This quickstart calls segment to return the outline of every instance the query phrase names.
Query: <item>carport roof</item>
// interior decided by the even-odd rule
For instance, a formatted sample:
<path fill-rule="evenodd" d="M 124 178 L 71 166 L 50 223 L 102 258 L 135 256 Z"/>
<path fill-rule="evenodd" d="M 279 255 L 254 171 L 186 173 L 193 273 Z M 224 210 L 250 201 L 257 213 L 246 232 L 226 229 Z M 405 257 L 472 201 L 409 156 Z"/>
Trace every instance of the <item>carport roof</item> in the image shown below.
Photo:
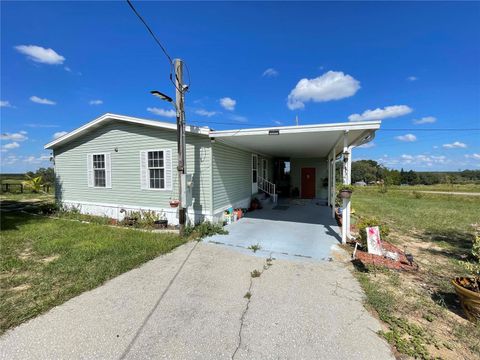
<path fill-rule="evenodd" d="M 279 157 L 305 158 L 320 157 L 326 158 L 335 145 L 340 142 L 341 145 L 337 147 L 337 154 L 343 150 L 343 137 L 346 136 L 347 142 L 347 146 L 357 146 L 370 141 L 374 138 L 375 131 L 380 128 L 381 121 L 369 121 L 365 122 L 339 123 L 262 128 L 231 130 L 210 131 L 209 137 L 229 145 L 235 146 L 261 154 Z"/>

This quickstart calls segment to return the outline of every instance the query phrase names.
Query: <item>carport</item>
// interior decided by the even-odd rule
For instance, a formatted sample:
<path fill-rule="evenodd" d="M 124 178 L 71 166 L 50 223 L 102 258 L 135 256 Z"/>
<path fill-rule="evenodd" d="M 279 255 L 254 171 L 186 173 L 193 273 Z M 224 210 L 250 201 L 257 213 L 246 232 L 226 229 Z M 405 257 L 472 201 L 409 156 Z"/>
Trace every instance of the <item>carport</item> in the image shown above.
<path fill-rule="evenodd" d="M 245 217 L 234 223 L 227 225 L 228 235 L 217 235 L 208 239 L 208 241 L 234 247 L 242 251 L 251 253 L 249 247 L 257 245 L 261 248 L 256 253 L 266 257 L 324 260 L 330 258 L 333 249 L 341 242 L 340 231 L 335 220 L 331 216 L 330 210 L 325 203 L 313 199 L 280 199 L 277 204 L 266 203 L 263 209 L 247 213 Z"/>
<path fill-rule="evenodd" d="M 327 184 L 324 198 L 316 196 L 310 200 L 309 207 L 298 208 L 290 200 L 289 207 L 282 216 L 278 213 L 282 210 L 264 209 L 264 215 L 257 215 L 270 218 L 256 218 L 253 213 L 238 225 L 255 223 L 259 220 L 278 222 L 302 223 L 314 226 L 333 226 L 335 216 L 336 184 L 338 179 L 345 184 L 351 184 L 351 160 L 353 148 L 365 144 L 373 139 L 376 131 L 380 128 L 381 121 L 369 121 L 367 122 L 357 122 L 262 128 L 215 131 L 211 131 L 209 135 L 212 140 L 222 142 L 228 145 L 244 149 L 260 155 L 281 159 L 286 158 L 309 160 L 315 160 L 324 171 Z M 350 236 L 350 200 L 344 199 L 341 208 L 342 221 L 341 240 L 344 244 Z M 341 180 L 336 178 L 336 162 L 341 160 Z M 301 174 L 301 183 L 305 182 L 303 178 L 311 175 L 302 169 Z M 331 231 L 326 231 L 315 227 L 310 231 L 328 233 Z M 267 182 L 269 188 L 275 188 L 275 184 Z M 318 206 L 322 201 L 328 206 Z M 269 227 L 269 223 L 263 223 L 263 227 Z M 237 227 L 233 223 L 232 231 Z M 274 199 L 277 195 L 273 190 Z M 255 231 L 259 232 L 260 227 Z"/>

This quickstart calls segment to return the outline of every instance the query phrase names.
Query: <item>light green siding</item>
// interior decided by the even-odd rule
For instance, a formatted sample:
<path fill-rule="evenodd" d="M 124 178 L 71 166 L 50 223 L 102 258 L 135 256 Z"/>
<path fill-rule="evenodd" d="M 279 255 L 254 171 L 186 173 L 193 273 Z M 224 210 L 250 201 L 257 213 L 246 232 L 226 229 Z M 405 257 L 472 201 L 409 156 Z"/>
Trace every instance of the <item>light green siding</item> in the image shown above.
<path fill-rule="evenodd" d="M 216 210 L 232 205 L 251 196 L 252 192 L 252 173 L 251 169 L 252 163 L 252 153 L 225 145 L 217 142 L 212 145 L 213 165 L 213 209 Z"/>
<path fill-rule="evenodd" d="M 316 168 L 315 178 L 316 182 L 316 198 L 326 199 L 328 191 L 326 187 L 323 186 L 323 180 L 328 177 L 328 171 L 326 159 L 320 158 L 307 158 L 303 159 L 295 158 L 290 159 L 291 163 L 291 188 L 298 188 L 301 195 L 301 168 L 306 167 L 312 167 Z"/>
<path fill-rule="evenodd" d="M 177 158 L 176 131 L 120 122 L 112 122 L 72 141 L 65 145 L 55 149 L 55 168 L 57 179 L 57 195 L 60 200 L 112 204 L 165 208 L 171 198 L 178 198 L 178 180 L 176 168 Z M 186 159 L 187 157 L 186 172 L 193 174 L 193 210 L 207 212 L 211 211 L 211 147 L 209 137 L 187 133 Z M 140 182 L 140 150 L 172 149 L 172 165 L 173 191 L 142 190 Z M 88 187 L 87 178 L 87 154 L 96 152 L 109 152 L 111 156 L 111 189 Z M 117 147 L 119 152 L 114 152 Z"/>

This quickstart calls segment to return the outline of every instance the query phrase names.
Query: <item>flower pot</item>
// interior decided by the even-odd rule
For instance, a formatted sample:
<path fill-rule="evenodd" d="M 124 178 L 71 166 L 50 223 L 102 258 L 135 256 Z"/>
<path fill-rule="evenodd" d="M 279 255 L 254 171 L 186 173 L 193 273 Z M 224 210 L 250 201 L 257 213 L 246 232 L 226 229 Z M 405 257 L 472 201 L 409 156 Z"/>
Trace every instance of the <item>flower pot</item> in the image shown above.
<path fill-rule="evenodd" d="M 156 220 L 154 223 L 154 227 L 158 229 L 163 229 L 167 228 L 168 224 L 168 220 L 164 219 L 162 220 Z"/>
<path fill-rule="evenodd" d="M 175 208 L 177 208 L 179 206 L 180 202 L 179 200 L 172 200 L 169 202 L 170 206 L 170 207 Z"/>
<path fill-rule="evenodd" d="M 473 291 L 466 288 L 463 284 L 470 282 L 480 282 L 480 278 L 472 278 L 456 277 L 458 278 L 452 279 L 452 283 L 458 296 L 459 296 L 462 307 L 469 320 L 474 322 L 480 320 L 480 292 Z"/>
<path fill-rule="evenodd" d="M 341 198 L 346 199 L 350 199 L 352 194 L 352 191 L 350 190 L 341 190 L 339 194 Z"/>

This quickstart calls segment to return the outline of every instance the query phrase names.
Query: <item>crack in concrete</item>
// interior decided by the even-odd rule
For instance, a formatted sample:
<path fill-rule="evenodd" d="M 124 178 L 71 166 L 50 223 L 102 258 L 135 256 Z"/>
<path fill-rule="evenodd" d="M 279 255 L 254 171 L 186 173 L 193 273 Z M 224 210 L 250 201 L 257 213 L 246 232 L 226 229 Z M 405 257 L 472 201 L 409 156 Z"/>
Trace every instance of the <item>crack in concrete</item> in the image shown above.
<path fill-rule="evenodd" d="M 250 297 L 248 297 L 245 309 L 244 309 L 240 318 L 240 325 L 238 335 L 238 342 L 236 347 L 231 357 L 232 360 L 234 360 L 235 357 L 242 344 L 242 331 L 244 326 L 244 322 L 245 316 L 248 311 L 251 300 L 251 291 L 253 286 L 253 279 L 254 279 L 251 275 L 250 280 L 250 284 L 247 293 L 249 293 Z M 273 252 L 272 254 L 271 252 L 269 258 L 267 258 L 264 266 L 263 267 L 259 277 L 268 269 L 272 264 L 273 259 L 272 256 Z"/>

